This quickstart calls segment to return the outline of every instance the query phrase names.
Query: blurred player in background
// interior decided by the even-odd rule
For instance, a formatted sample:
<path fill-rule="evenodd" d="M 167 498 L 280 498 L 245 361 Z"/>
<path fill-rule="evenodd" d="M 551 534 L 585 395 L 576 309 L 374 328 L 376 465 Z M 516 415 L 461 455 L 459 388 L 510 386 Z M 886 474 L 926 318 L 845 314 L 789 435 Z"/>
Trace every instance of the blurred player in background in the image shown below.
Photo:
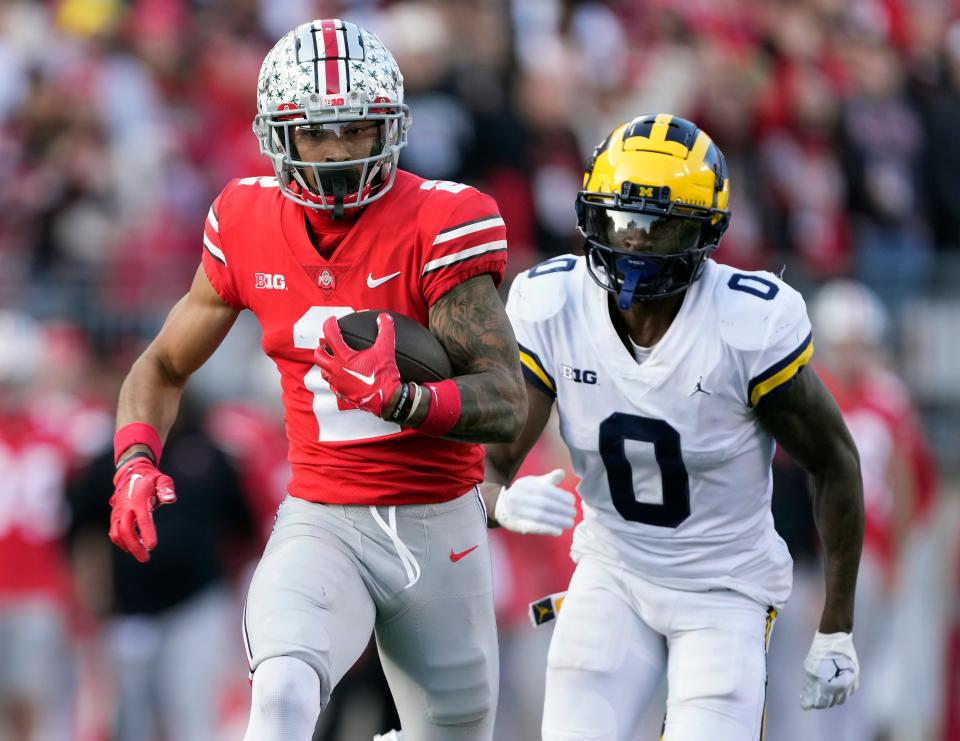
<path fill-rule="evenodd" d="M 937 678 L 939 634 L 935 610 L 926 595 L 937 593 L 934 563 L 925 532 L 934 501 L 935 471 L 907 386 L 890 370 L 889 353 L 891 331 L 889 315 L 878 296 L 866 286 L 853 281 L 836 280 L 821 287 L 812 305 L 811 316 L 819 342 L 817 370 L 838 404 L 859 451 L 863 473 L 865 513 L 865 538 L 857 589 L 858 644 L 862 649 L 862 664 L 873 680 L 856 703 L 820 723 L 822 739 L 836 734 L 847 739 L 910 738 L 928 724 L 933 708 L 929 699 L 918 699 L 908 711 L 897 707 L 901 697 L 933 698 L 939 690 Z"/>
<path fill-rule="evenodd" d="M 488 446 L 487 491 L 498 494 L 495 518 L 508 527 L 520 502 L 542 501 L 545 513 L 563 498 L 526 478 L 509 483 L 557 402 L 562 436 L 571 452 L 585 515 L 575 533 L 573 551 L 577 567 L 558 618 L 548 658 L 543 734 L 545 741 L 628 740 L 666 672 L 669 689 L 663 738 L 667 741 L 737 741 L 763 737 L 767 649 L 774 618 L 790 595 L 791 557 L 775 531 L 770 510 L 772 458 L 776 440 L 816 478 L 815 513 L 826 551 L 826 603 L 806 661 L 803 707 L 825 708 L 844 701 L 857 688 L 859 667 L 852 639 L 855 585 L 863 531 L 863 504 L 857 452 L 832 397 L 807 364 L 814 349 L 803 298 L 771 273 L 739 271 L 708 259 L 728 224 L 729 183 L 723 154 L 707 135 L 686 119 L 661 114 L 642 116 L 616 128 L 595 150 L 577 199 L 578 224 L 586 240 L 585 257 L 561 256 L 522 273 L 512 285 L 507 310 L 520 343 L 528 394 L 528 420 L 517 442 Z"/>
<path fill-rule="evenodd" d="M 157 527 L 164 535 L 165 545 L 148 564 L 139 565 L 111 547 L 103 538 L 103 523 L 109 519 L 109 508 L 102 495 L 102 482 L 111 475 L 114 467 L 112 450 L 94 459 L 71 487 L 71 543 L 77 573 L 90 573 L 106 564 L 110 576 L 84 580 L 86 588 L 100 588 L 105 594 L 84 594 L 83 603 L 103 606 L 105 623 L 104 642 L 116 686 L 116 700 L 113 714 L 113 736 L 124 741 L 151 741 L 159 737 L 189 741 L 205 741 L 215 737 L 219 723 L 225 672 L 234 666 L 229 662 L 233 606 L 228 587 L 229 562 L 246 562 L 256 542 L 252 517 L 234 466 L 205 429 L 205 409 L 198 399 L 185 397 L 166 441 L 165 469 L 176 479 L 182 500 L 180 506 L 163 511 L 157 518 Z M 229 559 L 231 548 L 244 552 L 245 559 Z"/>
<path fill-rule="evenodd" d="M 0 312 L 0 469 L 3 473 L 0 488 L 0 736 L 18 741 L 52 741 L 73 736 L 70 729 L 73 692 L 67 619 L 68 579 L 59 541 L 65 524 L 65 486 L 71 455 L 63 440 L 41 429 L 31 413 L 31 387 L 42 364 L 41 328 L 31 318 L 15 312 Z"/>
<path fill-rule="evenodd" d="M 485 514 L 477 486 L 483 474 L 482 442 L 513 440 L 524 421 L 524 394 L 514 337 L 496 289 L 506 262 L 505 226 L 492 199 L 462 184 L 422 180 L 396 167 L 410 121 L 399 68 L 379 39 L 352 23 L 333 19 L 304 23 L 283 37 L 266 56 L 260 74 L 254 130 L 277 177 L 233 180 L 213 202 L 205 225 L 202 262 L 189 293 L 174 307 L 156 339 L 135 363 L 120 392 L 110 539 L 144 563 L 157 543 L 151 511 L 175 500 L 173 480 L 159 471 L 163 440 L 174 419 L 185 383 L 220 344 L 242 309 L 252 310 L 262 327 L 262 346 L 280 369 L 293 478 L 248 595 L 242 627 L 254 685 L 247 741 L 308 740 L 330 693 L 376 631 L 380 655 L 405 729 L 418 741 L 491 740 L 497 695 L 498 661 Z M 336 318 L 366 308 L 389 309 L 412 317 L 435 333 L 452 361 L 456 377 L 433 384 L 401 384 L 396 364 L 392 319 L 381 313 L 377 342 L 366 351 L 348 349 L 339 333 Z"/>
<path fill-rule="evenodd" d="M 76 668 L 71 629 L 76 626 L 70 592 L 70 580 L 62 542 L 67 522 L 67 481 L 89 450 L 109 438 L 109 421 L 105 413 L 76 396 L 68 386 L 77 382 L 70 373 L 82 374 L 82 352 L 66 352 L 61 328 L 46 326 L 18 312 L 0 311 L 0 528 L 0 737 L 21 741 L 60 741 L 73 738 Z"/>

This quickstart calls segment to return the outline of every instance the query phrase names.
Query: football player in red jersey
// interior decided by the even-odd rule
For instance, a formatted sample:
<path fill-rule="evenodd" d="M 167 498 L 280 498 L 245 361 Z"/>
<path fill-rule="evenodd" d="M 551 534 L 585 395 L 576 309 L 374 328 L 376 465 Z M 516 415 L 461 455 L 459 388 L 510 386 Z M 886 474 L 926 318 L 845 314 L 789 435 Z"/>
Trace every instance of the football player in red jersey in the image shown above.
<path fill-rule="evenodd" d="M 75 694 L 71 676 L 76 664 L 71 632 L 70 580 L 63 539 L 67 518 L 66 481 L 82 456 L 75 434 L 77 416 L 66 398 L 57 399 L 60 415 L 57 425 L 48 425 L 44 413 L 47 400 L 39 392 L 38 378 L 45 377 L 45 364 L 50 348 L 42 326 L 28 316 L 12 310 L 0 310 L 0 541 L 0 737 L 14 741 L 38 741 L 42 739 L 72 739 Z M 88 425 L 83 441 L 96 437 Z"/>
<path fill-rule="evenodd" d="M 262 346 L 280 370 L 292 479 L 249 590 L 242 627 L 252 675 L 253 699 L 246 741 L 308 740 L 332 690 L 375 633 L 381 657 L 406 733 L 419 741 L 491 739 L 499 678 L 485 512 L 476 487 L 484 475 L 481 442 L 511 440 L 522 426 L 526 404 L 515 339 L 496 291 L 506 260 L 505 227 L 494 200 L 461 183 L 426 181 L 396 168 L 410 122 L 400 70 L 378 38 L 350 22 L 333 19 L 305 23 L 284 36 L 264 59 L 259 81 L 254 131 L 277 176 L 232 180 L 214 201 L 204 226 L 202 264 L 187 295 L 173 308 L 155 340 L 133 366 L 120 391 L 115 448 L 117 466 L 110 535 L 116 544 L 144 562 L 158 543 L 151 512 L 175 500 L 174 483 L 159 471 L 163 438 L 174 420 L 184 384 L 220 344 L 242 309 L 253 311 L 262 329 Z M 400 312 L 428 326 L 448 351 L 456 377 L 425 385 L 401 384 L 396 364 L 392 321 L 381 314 L 379 339 L 359 353 L 344 345 L 335 320 L 342 315 L 366 308 Z"/>

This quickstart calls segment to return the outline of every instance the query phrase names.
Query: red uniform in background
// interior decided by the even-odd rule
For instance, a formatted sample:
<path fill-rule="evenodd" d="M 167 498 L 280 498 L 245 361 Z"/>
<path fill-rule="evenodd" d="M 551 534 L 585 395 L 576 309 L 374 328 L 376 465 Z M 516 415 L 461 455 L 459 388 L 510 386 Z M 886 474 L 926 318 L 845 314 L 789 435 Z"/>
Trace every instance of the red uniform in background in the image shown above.
<path fill-rule="evenodd" d="M 233 402 L 216 406 L 209 412 L 208 425 L 211 435 L 235 460 L 244 494 L 251 509 L 256 529 L 263 543 L 268 539 L 276 511 L 286 493 L 290 470 L 287 460 L 287 444 L 281 423 L 265 411 L 253 405 Z"/>
<path fill-rule="evenodd" d="M 45 430 L 26 412 L 0 414 L 0 470 L 4 471 L 0 486 L 0 602 L 40 597 L 65 603 L 69 593 L 69 583 L 61 538 L 65 529 L 67 518 L 65 491 L 68 473 L 75 458 L 66 441 Z"/>
<path fill-rule="evenodd" d="M 889 577 L 897 559 L 897 534 L 922 521 L 929 515 L 935 498 L 936 475 L 933 461 L 906 387 L 894 374 L 877 369 L 863 375 L 854 386 L 839 385 L 826 369 L 818 367 L 817 371 L 837 402 L 860 454 L 864 489 L 865 519 L 864 549 L 872 552 L 882 561 Z M 909 493 L 909 502 L 895 503 L 893 476 L 902 477 L 902 485 Z M 906 520 L 896 523 L 896 516 L 903 516 Z M 892 469 L 897 465 L 902 466 L 902 470 Z"/>
<path fill-rule="evenodd" d="M 506 232 L 494 200 L 467 186 L 443 181 L 427 181 L 400 170 L 389 196 L 371 203 L 353 222 L 326 260 L 311 243 L 303 208 L 282 196 L 274 178 L 249 178 L 232 181 L 214 202 L 205 225 L 203 264 L 207 277 L 221 298 L 236 309 L 249 308 L 261 323 L 263 348 L 280 370 L 292 477 L 288 491 L 294 496 L 316 502 L 381 505 L 439 502 L 455 499 L 483 479 L 483 454 L 481 446 L 433 438 L 425 456 L 422 435 L 359 410 L 339 411 L 337 400 L 313 363 L 313 352 L 320 340 L 324 320 L 364 309 L 383 309 L 405 314 L 427 326 L 429 307 L 450 288 L 472 277 L 490 273 L 498 283 L 503 276 L 506 260 Z"/>

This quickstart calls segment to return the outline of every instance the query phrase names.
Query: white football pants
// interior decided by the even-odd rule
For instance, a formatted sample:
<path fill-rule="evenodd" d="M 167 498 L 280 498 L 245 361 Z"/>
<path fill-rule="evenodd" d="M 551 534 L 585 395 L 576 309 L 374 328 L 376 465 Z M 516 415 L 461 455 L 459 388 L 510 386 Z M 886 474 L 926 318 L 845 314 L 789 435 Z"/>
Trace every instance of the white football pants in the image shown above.
<path fill-rule="evenodd" d="M 663 741 L 752 741 L 763 736 L 766 675 L 766 651 L 776 611 L 732 590 L 692 592 L 663 588 L 621 569 L 585 556 L 578 565 L 561 610 L 549 650 L 542 741 L 632 741 L 640 719 L 666 672 L 669 687 Z"/>

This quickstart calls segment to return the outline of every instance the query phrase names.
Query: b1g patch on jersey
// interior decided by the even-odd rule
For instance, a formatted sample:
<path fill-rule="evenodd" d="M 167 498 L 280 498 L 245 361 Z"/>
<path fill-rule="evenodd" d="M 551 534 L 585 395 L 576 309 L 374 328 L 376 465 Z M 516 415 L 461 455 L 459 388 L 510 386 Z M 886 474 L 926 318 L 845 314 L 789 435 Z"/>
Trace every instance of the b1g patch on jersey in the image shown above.
<path fill-rule="evenodd" d="M 278 290 L 282 291 L 286 290 L 286 277 L 282 274 L 275 274 L 255 272 L 254 275 L 256 289 L 269 290 Z"/>
<path fill-rule="evenodd" d="M 576 368 L 561 363 L 561 376 L 565 379 L 578 383 L 593 385 L 597 383 L 597 375 L 596 371 L 592 370 Z"/>

